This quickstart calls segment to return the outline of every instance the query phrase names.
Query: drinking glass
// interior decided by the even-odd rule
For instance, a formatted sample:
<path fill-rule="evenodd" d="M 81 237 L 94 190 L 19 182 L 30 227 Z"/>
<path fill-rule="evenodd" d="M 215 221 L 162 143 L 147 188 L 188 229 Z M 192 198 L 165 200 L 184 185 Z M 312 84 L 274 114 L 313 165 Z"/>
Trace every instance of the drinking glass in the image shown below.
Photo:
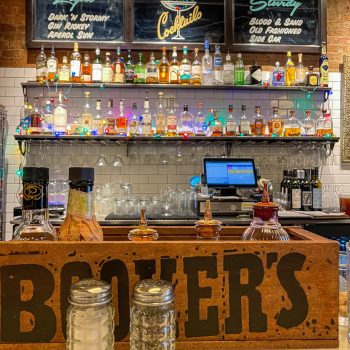
<path fill-rule="evenodd" d="M 167 186 L 166 186 L 162 188 L 161 193 L 161 200 L 163 212 L 162 216 L 168 217 L 173 215 L 173 203 L 174 205 L 173 199 L 174 195 L 174 191 L 171 187 Z"/>
<path fill-rule="evenodd" d="M 120 186 L 120 198 L 125 199 L 129 199 L 133 194 L 133 189 L 132 184 L 128 183 L 121 183 Z"/>
<path fill-rule="evenodd" d="M 98 167 L 106 167 L 108 165 L 108 161 L 107 159 L 102 152 L 102 147 L 100 144 L 100 155 L 95 164 Z"/>
<path fill-rule="evenodd" d="M 178 143 L 176 148 L 176 152 L 175 159 L 176 163 L 183 163 L 184 159 L 182 152 L 181 145 L 181 143 Z"/>
<path fill-rule="evenodd" d="M 159 165 L 168 165 L 170 160 L 170 159 L 169 155 L 166 150 L 165 143 L 162 148 L 162 149 L 161 153 L 162 152 L 159 156 L 159 157 L 158 161 Z"/>

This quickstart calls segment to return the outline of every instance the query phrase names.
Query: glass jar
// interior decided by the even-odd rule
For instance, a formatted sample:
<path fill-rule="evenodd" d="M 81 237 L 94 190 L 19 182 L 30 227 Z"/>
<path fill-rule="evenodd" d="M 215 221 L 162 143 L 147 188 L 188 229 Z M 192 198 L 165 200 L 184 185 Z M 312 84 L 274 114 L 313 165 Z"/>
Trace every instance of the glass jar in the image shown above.
<path fill-rule="evenodd" d="M 71 286 L 69 301 L 70 305 L 67 311 L 67 333 L 66 350 L 114 350 L 114 309 L 112 301 L 111 285 L 103 281 L 99 281 L 94 279 L 85 279 Z"/>
<path fill-rule="evenodd" d="M 132 303 L 130 311 L 130 350 L 175 350 L 176 326 L 176 320 L 174 302 L 173 287 L 171 283 L 163 280 L 155 280 L 147 279 L 137 283 L 133 288 Z"/>

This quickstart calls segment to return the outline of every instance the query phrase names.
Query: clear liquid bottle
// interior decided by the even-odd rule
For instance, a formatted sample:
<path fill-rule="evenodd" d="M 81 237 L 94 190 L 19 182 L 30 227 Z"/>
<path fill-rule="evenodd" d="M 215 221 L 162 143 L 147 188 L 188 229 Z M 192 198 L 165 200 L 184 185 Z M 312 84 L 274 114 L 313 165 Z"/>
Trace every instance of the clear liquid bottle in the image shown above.
<path fill-rule="evenodd" d="M 283 136 L 284 124 L 284 120 L 279 116 L 278 111 L 278 107 L 273 107 L 273 115 L 268 122 L 269 135 L 275 137 L 279 137 Z"/>
<path fill-rule="evenodd" d="M 213 109 L 215 110 L 212 110 L 213 115 L 210 121 L 209 122 L 209 136 L 218 137 L 222 136 L 224 132 L 224 127 L 223 123 L 220 119 L 220 115 L 218 111 L 219 110 Z"/>
<path fill-rule="evenodd" d="M 306 71 L 305 67 L 303 63 L 303 57 L 302 53 L 299 53 L 298 56 L 298 64 L 295 70 L 296 76 L 296 85 L 301 86 L 307 85 L 306 84 Z"/>
<path fill-rule="evenodd" d="M 235 136 L 237 133 L 237 127 L 238 129 L 237 121 L 233 114 L 233 106 L 231 103 L 228 108 L 228 115 L 226 125 L 226 135 L 229 136 Z"/>
<path fill-rule="evenodd" d="M 166 129 L 166 121 L 165 112 L 163 104 L 163 92 L 159 92 L 158 94 L 159 98 L 158 104 L 157 106 L 155 118 L 156 128 L 156 134 L 159 135 L 165 135 Z"/>
<path fill-rule="evenodd" d="M 113 68 L 110 56 L 110 52 L 106 52 L 106 56 L 105 61 L 103 65 L 102 72 L 102 82 L 107 83 L 109 83 L 113 81 Z"/>
<path fill-rule="evenodd" d="M 180 65 L 180 84 L 185 85 L 186 85 L 190 84 L 191 80 L 191 63 L 188 57 L 188 51 L 187 46 L 184 46 L 183 49 L 183 56 Z"/>
<path fill-rule="evenodd" d="M 72 82 L 79 83 L 81 82 L 82 69 L 81 60 L 82 62 L 82 57 L 79 51 L 79 45 L 76 41 L 74 44 L 73 51 L 71 54 L 70 59 L 70 78 Z"/>
<path fill-rule="evenodd" d="M 149 84 L 157 84 L 159 80 L 158 79 L 158 67 L 155 61 L 155 57 L 153 51 L 150 56 L 150 60 L 146 65 L 146 83 Z"/>
<path fill-rule="evenodd" d="M 300 136 L 301 132 L 301 126 L 299 121 L 296 117 L 295 119 L 295 110 L 290 110 L 290 115 L 288 119 L 285 124 L 284 132 L 284 136 L 289 137 L 293 137 Z"/>
<path fill-rule="evenodd" d="M 216 47 L 215 45 L 214 64 L 214 80 L 213 84 L 216 85 L 223 85 L 223 67 L 222 56 L 220 48 L 221 47 L 217 45 Z"/>
<path fill-rule="evenodd" d="M 235 65 L 234 78 L 235 76 L 235 85 L 239 85 L 238 86 L 246 84 L 245 83 L 245 68 L 244 63 L 242 59 L 242 54 L 240 53 L 237 54 L 237 59 Z"/>
<path fill-rule="evenodd" d="M 151 136 L 152 134 L 152 116 L 150 110 L 150 106 L 148 97 L 146 96 L 144 101 L 144 105 L 141 123 L 141 130 L 142 136 Z"/>
<path fill-rule="evenodd" d="M 284 86 L 285 84 L 285 71 L 284 69 L 280 67 L 280 63 L 277 61 L 276 60 L 274 71 L 273 69 L 272 84 L 274 86 Z"/>
<path fill-rule="evenodd" d="M 226 85 L 233 85 L 234 83 L 234 66 L 230 52 L 228 51 L 226 56 L 226 60 L 223 67 L 223 84 Z"/>
<path fill-rule="evenodd" d="M 201 83 L 202 70 L 202 66 L 198 55 L 198 48 L 195 48 L 194 51 L 194 58 L 191 67 L 191 84 L 194 85 L 200 85 Z"/>
<path fill-rule="evenodd" d="M 139 136 L 140 134 L 140 119 L 137 108 L 137 104 L 135 103 L 133 103 L 132 110 L 132 115 L 129 124 L 129 135 L 132 136 Z"/>
<path fill-rule="evenodd" d="M 205 115 L 203 111 L 203 104 L 202 102 L 198 102 L 197 107 L 197 113 L 195 116 L 195 125 L 194 132 L 195 136 L 207 136 L 208 134 L 208 124 L 207 124 Z"/>
<path fill-rule="evenodd" d="M 53 45 L 51 51 L 51 55 L 47 60 L 47 79 L 49 82 L 53 82 L 57 80 L 58 66 L 58 61 L 55 55 L 55 49 Z"/>
<path fill-rule="evenodd" d="M 186 103 L 184 106 L 184 110 L 181 114 L 179 120 L 179 134 L 182 136 L 192 136 L 194 133 L 194 120 L 193 116 L 188 110 L 188 106 Z"/>
<path fill-rule="evenodd" d="M 175 102 L 173 97 L 170 98 L 169 106 L 169 110 L 167 114 L 166 123 L 167 124 L 166 128 L 166 132 L 167 136 L 172 137 L 177 136 L 178 132 L 178 119 L 176 113 L 175 106 Z"/>
<path fill-rule="evenodd" d="M 40 52 L 37 57 L 36 60 L 36 81 L 40 83 L 44 83 L 47 79 L 47 58 L 45 54 L 44 47 L 44 45 L 42 45 Z"/>
<path fill-rule="evenodd" d="M 64 102 L 64 98 L 62 93 L 60 91 L 59 96 L 59 104 L 54 110 L 54 131 L 55 133 L 59 133 L 61 135 L 65 135 L 67 132 L 67 115 L 68 115 L 66 107 L 63 102 Z"/>
<path fill-rule="evenodd" d="M 305 113 L 305 117 L 302 121 L 301 135 L 304 136 L 315 136 L 316 134 L 316 126 L 315 121 L 311 116 L 311 111 L 309 110 L 308 109 Z"/>
<path fill-rule="evenodd" d="M 139 53 L 138 56 L 138 61 L 137 63 L 134 67 L 134 83 L 137 84 L 145 84 L 146 80 L 146 68 L 142 61 L 142 53 Z"/>
<path fill-rule="evenodd" d="M 92 64 L 92 82 L 97 83 L 103 82 L 102 81 L 102 72 L 103 66 L 102 61 L 100 55 L 100 50 L 98 44 L 95 51 L 95 59 Z"/>
<path fill-rule="evenodd" d="M 213 58 L 210 54 L 209 48 L 210 49 L 209 41 L 207 39 L 205 42 L 205 53 L 202 58 L 202 85 L 213 85 L 214 81 L 213 70 Z"/>
<path fill-rule="evenodd" d="M 128 127 L 128 119 L 125 115 L 124 99 L 122 99 L 120 100 L 119 109 L 119 115 L 116 119 L 116 134 L 121 136 L 125 136 L 127 135 Z"/>
<path fill-rule="evenodd" d="M 105 134 L 108 135 L 115 135 L 116 133 L 116 120 L 113 108 L 113 99 L 109 99 L 108 102 L 108 109 L 106 119 Z"/>
<path fill-rule="evenodd" d="M 125 82 L 128 83 L 133 83 L 134 81 L 134 63 L 133 63 L 131 50 L 128 50 L 127 63 L 126 61 L 125 68 Z"/>
<path fill-rule="evenodd" d="M 249 136 L 251 132 L 250 127 L 250 122 L 248 118 L 246 116 L 246 105 L 242 105 L 241 110 L 241 116 L 239 122 L 239 136 Z"/>
<path fill-rule="evenodd" d="M 49 135 L 53 134 L 54 128 L 54 98 L 50 98 L 50 100 L 47 100 L 43 108 L 43 133 Z"/>
<path fill-rule="evenodd" d="M 172 55 L 172 59 L 170 63 L 170 83 L 173 84 L 179 84 L 180 69 L 180 65 L 177 56 L 177 47 L 174 46 L 173 49 Z"/>
<path fill-rule="evenodd" d="M 13 236 L 13 240 L 28 241 L 50 241 L 57 240 L 57 235 L 55 230 L 49 222 L 48 197 L 49 168 L 23 167 L 23 179 L 22 216 L 22 222 L 16 229 Z"/>

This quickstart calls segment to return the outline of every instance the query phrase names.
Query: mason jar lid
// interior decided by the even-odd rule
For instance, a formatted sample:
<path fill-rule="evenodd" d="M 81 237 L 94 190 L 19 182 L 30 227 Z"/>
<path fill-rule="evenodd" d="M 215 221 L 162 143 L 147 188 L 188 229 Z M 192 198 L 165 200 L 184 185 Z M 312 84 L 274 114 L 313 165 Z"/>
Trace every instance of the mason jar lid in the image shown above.
<path fill-rule="evenodd" d="M 69 300 L 70 303 L 74 305 L 89 306 L 96 306 L 103 305 L 109 302 L 112 298 L 111 285 L 106 282 L 94 279 L 84 279 L 75 284 L 71 286 Z"/>
<path fill-rule="evenodd" d="M 158 304 L 156 305 L 166 304 L 172 301 L 174 297 L 173 292 L 173 286 L 170 282 L 163 280 L 159 280 L 145 279 L 135 284 L 133 291 L 133 300 L 136 302 L 146 304 Z"/>

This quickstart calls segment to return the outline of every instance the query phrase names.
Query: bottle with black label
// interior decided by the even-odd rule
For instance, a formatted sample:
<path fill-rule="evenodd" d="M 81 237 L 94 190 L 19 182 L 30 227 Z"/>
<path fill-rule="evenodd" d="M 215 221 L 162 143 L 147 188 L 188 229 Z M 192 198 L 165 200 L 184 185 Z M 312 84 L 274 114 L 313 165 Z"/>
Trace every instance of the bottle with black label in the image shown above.
<path fill-rule="evenodd" d="M 250 69 L 251 77 L 251 85 L 260 85 L 262 82 L 262 68 L 261 66 L 257 64 L 256 59 Z"/>
<path fill-rule="evenodd" d="M 319 176 L 319 172 L 318 168 L 312 169 L 312 210 L 317 211 L 321 211 L 322 209 L 322 184 L 318 177 Z"/>
<path fill-rule="evenodd" d="M 280 192 L 283 194 L 287 193 L 285 191 L 285 187 L 288 175 L 288 171 L 286 170 L 284 170 L 283 173 L 283 178 L 280 185 Z"/>
<path fill-rule="evenodd" d="M 305 178 L 302 187 L 302 208 L 304 211 L 308 211 L 312 210 L 312 186 L 311 175 L 311 171 L 310 169 L 306 169 L 304 170 L 305 174 Z"/>
<path fill-rule="evenodd" d="M 302 208 L 302 188 L 304 173 L 304 171 L 298 170 L 297 171 L 297 176 L 293 181 L 291 187 L 291 209 L 294 210 L 301 210 Z"/>
<path fill-rule="evenodd" d="M 57 235 L 55 230 L 49 222 L 48 197 L 49 168 L 23 167 L 23 189 L 22 216 L 23 222 L 16 229 L 13 236 L 13 240 L 30 241 L 50 241 L 57 240 Z"/>

